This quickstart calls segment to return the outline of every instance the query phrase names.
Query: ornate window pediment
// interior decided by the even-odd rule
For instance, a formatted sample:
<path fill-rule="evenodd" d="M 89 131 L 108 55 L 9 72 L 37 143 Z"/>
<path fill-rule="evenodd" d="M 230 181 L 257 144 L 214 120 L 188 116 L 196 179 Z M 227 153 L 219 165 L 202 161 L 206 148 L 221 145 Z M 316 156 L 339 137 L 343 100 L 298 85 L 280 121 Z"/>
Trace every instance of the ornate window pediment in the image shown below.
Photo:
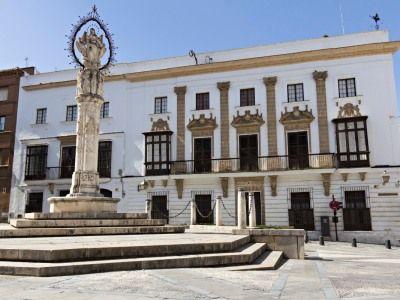
<path fill-rule="evenodd" d="M 243 130 L 248 131 L 258 131 L 261 125 L 265 123 L 262 116 L 262 112 L 260 114 L 258 108 L 254 114 L 252 114 L 250 110 L 246 110 L 244 114 L 245 115 L 240 115 L 238 110 L 237 115 L 233 117 L 233 121 L 231 123 L 232 126 L 238 130 L 243 131 Z"/>
<path fill-rule="evenodd" d="M 210 131 L 212 132 L 216 127 L 217 129 L 216 117 L 213 117 L 212 113 L 209 114 L 211 115 L 207 118 L 206 119 L 205 114 L 200 114 L 199 118 L 195 119 L 195 115 L 192 115 L 192 120 L 189 119 L 189 124 L 188 122 L 187 128 L 191 131 Z"/>
<path fill-rule="evenodd" d="M 304 110 L 300 110 L 299 106 L 295 106 L 293 107 L 293 111 L 289 112 L 285 106 L 285 112 L 281 112 L 281 114 L 280 123 L 284 125 L 286 127 L 294 127 L 292 126 L 299 127 L 308 127 L 309 125 L 315 118 L 312 113 L 312 109 L 309 110 L 307 105 L 306 105 Z"/>
<path fill-rule="evenodd" d="M 341 106 L 339 106 L 339 109 L 337 118 L 343 118 L 358 117 L 362 116 L 360 112 L 359 105 L 355 105 L 351 103 L 346 103 L 345 105 Z"/>
<path fill-rule="evenodd" d="M 151 131 L 153 132 L 162 131 L 170 131 L 169 125 L 167 120 L 164 120 L 160 118 L 152 123 Z"/>

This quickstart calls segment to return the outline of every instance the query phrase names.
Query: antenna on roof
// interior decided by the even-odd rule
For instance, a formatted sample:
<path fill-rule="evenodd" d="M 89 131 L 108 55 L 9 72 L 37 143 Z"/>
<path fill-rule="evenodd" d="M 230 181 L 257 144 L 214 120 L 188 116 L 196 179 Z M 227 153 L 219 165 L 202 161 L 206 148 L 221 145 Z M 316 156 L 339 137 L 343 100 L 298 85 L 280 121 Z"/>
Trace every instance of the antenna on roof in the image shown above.
<path fill-rule="evenodd" d="M 190 57 L 194 57 L 196 65 L 198 64 L 198 60 L 196 55 L 194 51 L 195 50 L 191 50 L 190 49 L 189 54 Z"/>
<path fill-rule="evenodd" d="M 25 67 L 28 67 L 28 62 L 29 58 L 27 57 L 24 58 L 25 62 Z"/>
<path fill-rule="evenodd" d="M 381 20 L 377 12 L 374 16 L 369 15 L 371 16 L 370 17 L 375 23 L 375 29 L 378 30 L 379 30 L 379 21 Z"/>
<path fill-rule="evenodd" d="M 342 4 L 340 0 L 339 2 L 339 8 L 341 23 L 341 29 L 343 36 L 345 33 L 344 19 L 343 15 Z"/>

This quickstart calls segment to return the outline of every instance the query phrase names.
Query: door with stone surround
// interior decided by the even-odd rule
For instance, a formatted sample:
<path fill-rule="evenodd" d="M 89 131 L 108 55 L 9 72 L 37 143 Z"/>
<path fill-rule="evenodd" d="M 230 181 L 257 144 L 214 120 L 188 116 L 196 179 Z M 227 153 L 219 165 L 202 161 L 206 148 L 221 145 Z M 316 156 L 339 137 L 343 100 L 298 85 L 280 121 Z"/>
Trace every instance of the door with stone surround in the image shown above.
<path fill-rule="evenodd" d="M 212 210 L 212 200 L 211 195 L 202 194 L 197 194 L 199 195 L 195 195 L 195 201 L 197 209 L 196 210 L 196 223 L 199 224 L 213 224 L 214 222 L 214 218 Z"/>
<path fill-rule="evenodd" d="M 159 195 L 155 196 L 156 195 L 152 196 L 151 215 L 152 219 L 166 219 L 168 223 L 169 219 L 168 200 L 168 199 L 166 195 Z"/>
<path fill-rule="evenodd" d="M 258 168 L 258 136 L 255 134 L 251 135 L 239 135 L 239 145 L 240 167 L 240 171 L 256 171 Z"/>

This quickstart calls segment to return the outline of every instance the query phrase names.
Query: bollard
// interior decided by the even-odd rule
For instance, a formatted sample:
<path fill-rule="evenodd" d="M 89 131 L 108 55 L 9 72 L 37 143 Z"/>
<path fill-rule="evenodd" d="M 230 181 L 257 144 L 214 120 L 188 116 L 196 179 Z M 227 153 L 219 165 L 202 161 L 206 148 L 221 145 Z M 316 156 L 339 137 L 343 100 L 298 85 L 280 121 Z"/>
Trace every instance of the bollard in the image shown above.
<path fill-rule="evenodd" d="M 308 243 L 309 241 L 309 239 L 307 231 L 305 233 L 305 243 Z"/>
<path fill-rule="evenodd" d="M 222 221 L 221 208 L 221 200 L 222 202 L 221 196 L 217 196 L 216 198 L 215 211 L 215 225 L 217 226 L 221 226 L 223 225 Z"/>
<path fill-rule="evenodd" d="M 254 192 L 250 192 L 249 195 L 249 200 L 248 198 L 249 206 L 249 227 L 251 228 L 255 228 L 256 226 L 256 210 L 255 203 Z"/>
<path fill-rule="evenodd" d="M 386 240 L 385 245 L 385 246 L 387 249 L 391 249 L 391 241 L 390 240 Z"/>
<path fill-rule="evenodd" d="M 146 199 L 146 207 L 147 219 L 152 219 L 151 213 L 152 209 L 152 203 L 151 199 Z"/>
<path fill-rule="evenodd" d="M 325 237 L 321 236 L 319 238 L 319 245 L 323 245 L 321 246 L 325 245 L 324 242 L 324 238 Z"/>
<path fill-rule="evenodd" d="M 196 223 L 196 208 L 195 199 L 192 199 L 191 202 L 191 216 L 190 225 L 195 225 Z"/>
<path fill-rule="evenodd" d="M 243 188 L 239 188 L 238 191 L 238 225 L 237 223 L 238 229 L 245 229 L 246 227 L 246 204 L 245 193 Z"/>
<path fill-rule="evenodd" d="M 352 247 L 357 247 L 357 242 L 356 238 L 353 238 L 352 241 Z"/>

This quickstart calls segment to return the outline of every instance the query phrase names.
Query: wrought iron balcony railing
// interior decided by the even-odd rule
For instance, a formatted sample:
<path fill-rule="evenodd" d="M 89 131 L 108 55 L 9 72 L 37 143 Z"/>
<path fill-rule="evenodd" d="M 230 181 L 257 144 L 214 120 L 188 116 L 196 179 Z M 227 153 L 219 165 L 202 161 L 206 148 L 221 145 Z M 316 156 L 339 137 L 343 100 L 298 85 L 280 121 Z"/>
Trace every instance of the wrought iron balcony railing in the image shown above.
<path fill-rule="evenodd" d="M 74 166 L 61 166 L 59 167 L 47 167 L 43 170 L 39 170 L 35 172 L 32 172 L 25 174 L 25 180 L 46 180 L 67 179 L 71 179 L 74 171 Z M 109 178 L 111 175 L 111 169 L 107 167 L 108 168 L 100 168 L 98 169 L 99 175 L 101 178 Z"/>

